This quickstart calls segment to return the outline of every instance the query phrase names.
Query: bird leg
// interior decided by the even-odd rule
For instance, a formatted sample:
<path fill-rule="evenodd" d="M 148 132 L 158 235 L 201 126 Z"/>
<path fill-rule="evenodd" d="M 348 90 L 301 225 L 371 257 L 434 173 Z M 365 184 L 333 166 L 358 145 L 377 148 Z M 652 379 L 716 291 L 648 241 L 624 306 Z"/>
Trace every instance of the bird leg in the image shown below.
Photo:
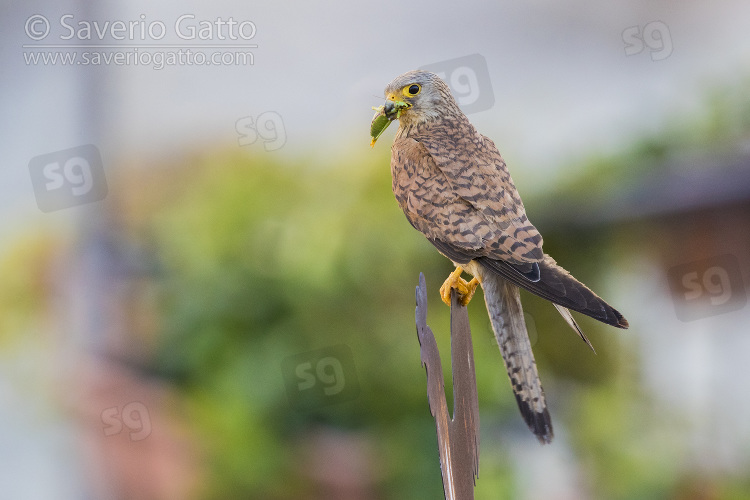
<path fill-rule="evenodd" d="M 476 276 L 469 282 L 465 281 L 461 276 L 463 269 L 459 265 L 449 276 L 440 288 L 440 294 L 443 301 L 445 303 L 449 306 L 451 305 L 451 290 L 455 288 L 459 295 L 459 302 L 461 306 L 467 306 L 474 294 L 479 283 L 480 283 Z"/>

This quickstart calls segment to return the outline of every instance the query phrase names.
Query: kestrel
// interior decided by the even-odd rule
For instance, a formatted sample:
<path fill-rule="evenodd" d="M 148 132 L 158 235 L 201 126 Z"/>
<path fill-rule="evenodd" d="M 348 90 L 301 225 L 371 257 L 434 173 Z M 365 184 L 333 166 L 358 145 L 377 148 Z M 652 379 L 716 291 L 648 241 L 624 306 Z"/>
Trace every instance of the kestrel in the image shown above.
<path fill-rule="evenodd" d="M 531 430 L 542 443 L 549 443 L 553 436 L 553 430 L 527 332 L 521 304 L 519 287 L 550 301 L 579 336 L 593 348 L 571 314 L 569 308 L 615 327 L 628 328 L 628 322 L 621 314 L 571 275 L 542 250 L 542 237 L 526 216 L 525 209 L 504 161 L 492 141 L 478 132 L 459 108 L 448 87 L 437 75 L 424 71 L 410 71 L 394 79 L 385 89 L 386 103 L 377 110 L 371 126 L 372 146 L 390 121 L 398 119 L 400 124 L 392 146 L 391 168 L 393 192 L 408 221 L 457 267 L 440 289 L 442 300 L 450 306 L 450 292 L 455 288 L 462 297 L 462 304 L 467 305 L 479 283 L 482 287 L 492 327 L 502 355 L 521 414 Z M 469 283 L 460 277 L 464 270 L 474 277 Z"/>

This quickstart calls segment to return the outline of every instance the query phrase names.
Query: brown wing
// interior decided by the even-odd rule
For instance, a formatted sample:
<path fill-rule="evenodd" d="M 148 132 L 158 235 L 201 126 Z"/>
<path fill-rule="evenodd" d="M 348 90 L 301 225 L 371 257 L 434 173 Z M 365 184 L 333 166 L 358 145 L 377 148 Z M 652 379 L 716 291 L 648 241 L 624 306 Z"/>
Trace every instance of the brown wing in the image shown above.
<path fill-rule="evenodd" d="M 424 234 L 443 253 L 456 262 L 464 263 L 481 256 L 504 260 L 517 265 L 527 265 L 544 257 L 541 248 L 541 237 L 534 227 L 528 222 L 519 199 L 514 201 L 512 194 L 518 197 L 511 180 L 510 189 L 502 188 L 502 176 L 498 173 L 492 174 L 486 167 L 474 176 L 469 172 L 460 173 L 454 170 L 440 168 L 424 143 L 411 138 L 397 137 L 394 143 L 391 163 L 394 195 L 410 223 Z M 503 201 L 509 202 L 510 208 L 503 208 Z M 472 182 L 479 184 L 473 188 Z M 522 273 L 529 270 L 519 269 Z"/>
<path fill-rule="evenodd" d="M 568 271 L 558 265 L 552 257 L 546 254 L 544 260 L 539 263 L 540 271 L 540 280 L 533 282 L 519 277 L 512 267 L 503 261 L 481 257 L 476 260 L 486 269 L 506 279 L 514 284 L 556 304 L 581 313 L 607 324 L 621 328 L 628 328 L 629 324 L 622 314 L 571 275 Z"/>
<path fill-rule="evenodd" d="M 541 261 L 543 257 L 541 235 L 528 219 L 522 202 L 505 164 L 493 142 L 477 132 L 464 116 L 457 120 L 437 122 L 426 127 L 412 137 L 423 145 L 455 195 L 478 212 L 493 230 L 494 238 L 487 242 L 486 256 L 518 264 Z"/>

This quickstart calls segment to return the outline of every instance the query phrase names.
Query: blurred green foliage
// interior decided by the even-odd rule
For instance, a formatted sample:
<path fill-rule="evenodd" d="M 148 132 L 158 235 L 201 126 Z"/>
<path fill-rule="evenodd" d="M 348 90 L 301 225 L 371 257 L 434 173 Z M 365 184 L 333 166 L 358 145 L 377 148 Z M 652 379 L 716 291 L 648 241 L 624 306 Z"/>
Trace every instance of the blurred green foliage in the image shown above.
<path fill-rule="evenodd" d="M 266 159 L 232 154 L 206 158 L 179 201 L 166 208 L 153 222 L 166 272 L 163 285 L 165 332 L 159 358 L 160 368 L 178 381 L 195 408 L 195 423 L 204 434 L 216 473 L 208 497 L 300 498 L 309 486 L 298 468 L 299 440 L 319 426 L 365 431 L 378 445 L 381 471 L 389 480 L 383 484 L 391 498 L 433 498 L 441 494 L 439 470 L 435 467 L 435 438 L 426 404 L 426 394 L 413 321 L 415 269 L 434 271 L 444 265 L 411 229 L 389 193 L 390 177 L 387 168 L 375 168 L 373 163 L 328 170 L 280 165 Z M 285 357 L 343 343 L 352 349 L 361 389 L 358 399 L 338 405 L 307 409 L 294 408 L 288 403 L 281 371 Z M 414 470 L 420 470 L 423 481 L 414 483 Z"/>
<path fill-rule="evenodd" d="M 443 498 L 435 431 L 428 405 L 414 322 L 414 292 L 420 271 L 425 273 L 430 294 L 429 320 L 442 355 L 448 401 L 452 404 L 449 359 L 449 313 L 436 292 L 452 267 L 406 220 L 392 196 L 387 148 L 380 148 L 343 165 L 310 165 L 306 158 L 282 163 L 269 154 L 249 155 L 237 150 L 209 152 L 187 159 L 159 185 L 144 185 L 143 190 L 171 192 L 159 210 L 144 217 L 142 234 L 151 234 L 161 263 L 158 310 L 163 327 L 153 369 L 174 383 L 187 408 L 185 418 L 201 438 L 210 469 L 202 498 L 304 499 L 315 486 L 304 457 L 305 442 L 319 429 L 333 429 L 363 436 L 373 444 L 372 475 L 382 499 Z M 524 293 L 524 306 L 534 330 L 534 350 L 559 435 L 555 444 L 573 451 L 573 467 L 596 499 L 690 498 L 707 488 L 707 498 L 747 498 L 748 477 L 700 477 L 684 459 L 684 439 L 676 416 L 658 412 L 641 390 L 636 357 L 625 340 L 631 334 L 576 316 L 598 350 L 594 356 L 547 302 Z M 562 196 L 578 197 L 582 190 L 604 197 L 639 172 L 662 167 L 662 161 L 689 146 L 700 151 L 728 151 L 748 136 L 750 107 L 746 86 L 714 93 L 704 115 L 678 123 L 618 154 L 594 156 L 554 194 L 522 191 L 529 216 L 555 214 Z M 517 498 L 526 478 L 519 474 L 509 441 L 524 438 L 530 448 L 539 446 L 522 424 L 479 293 L 469 308 L 476 360 L 482 439 L 477 498 Z M 360 388 L 357 398 L 335 405 L 301 408 L 289 404 L 281 366 L 288 357 L 341 343 L 351 348 Z M 32 329 L 30 318 L 42 317 L 45 272 L 56 247 L 44 238 L 26 238 L 0 261 L 4 277 L 0 290 L 0 335 L 6 349 L 12 336 Z M 545 236 L 545 250 L 581 280 L 606 297 L 603 269 L 616 265 L 618 256 L 610 231 L 566 227 L 564 232 L 551 223 L 539 229 Z"/>
<path fill-rule="evenodd" d="M 25 235 L 17 240 L 8 252 L 0 257 L 0 272 L 3 277 L 0 286 L 0 352 L 13 353 L 13 347 L 23 341 L 30 341 L 24 334 L 40 327 L 46 313 L 44 297 L 46 288 L 51 282 L 51 262 L 54 255 L 56 240 L 50 235 L 34 232 Z"/>
<path fill-rule="evenodd" d="M 299 498 L 310 486 L 299 469 L 298 448 L 305 435 L 321 426 L 362 432 L 376 443 L 381 492 L 388 498 L 437 498 L 442 495 L 434 425 L 427 406 L 425 381 L 414 324 L 414 292 L 419 272 L 425 272 L 432 293 L 428 320 L 436 333 L 443 360 L 449 405 L 452 401 L 449 357 L 449 311 L 439 299 L 438 288 L 452 267 L 406 220 L 392 196 L 388 157 L 380 152 L 355 165 L 321 168 L 274 163 L 268 156 L 250 157 L 235 152 L 196 158 L 195 173 L 177 200 L 152 219 L 149 233 L 156 235 L 165 270 L 162 286 L 164 329 L 157 367 L 179 384 L 194 409 L 191 420 L 199 427 L 215 469 L 208 497 Z M 281 371 L 282 361 L 289 356 L 343 343 L 352 349 L 361 391 L 357 399 L 336 405 L 302 409 L 289 405 Z M 611 372 L 610 346 L 599 342 L 600 355 L 594 357 L 545 301 L 531 301 L 527 308 L 539 336 L 535 349 L 548 388 L 562 384 L 559 379 L 596 384 L 604 383 Z M 470 309 L 475 346 L 480 406 L 491 426 L 522 426 L 482 300 L 479 295 Z M 500 465 L 480 475 L 477 494 L 513 498 L 512 474 L 499 443 L 483 443 Z"/>

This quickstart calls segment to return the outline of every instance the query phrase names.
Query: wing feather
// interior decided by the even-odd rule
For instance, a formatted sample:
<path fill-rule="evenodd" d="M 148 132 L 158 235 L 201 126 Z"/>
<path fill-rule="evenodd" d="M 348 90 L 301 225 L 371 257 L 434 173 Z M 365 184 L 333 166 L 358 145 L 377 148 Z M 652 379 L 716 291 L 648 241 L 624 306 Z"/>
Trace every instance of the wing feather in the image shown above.
<path fill-rule="evenodd" d="M 468 170 L 456 167 L 446 168 L 439 166 L 427 145 L 413 138 L 397 137 L 394 143 L 391 163 L 394 195 L 412 225 L 433 241 L 440 241 L 459 252 L 474 256 L 487 256 L 494 259 L 502 259 L 514 264 L 521 265 L 537 262 L 543 257 L 541 236 L 528 220 L 511 180 L 500 174 L 505 165 L 492 170 L 485 166 L 474 179 Z M 534 270 L 529 266 L 520 272 L 527 273 Z M 511 183 L 503 188 L 505 182 Z"/>

